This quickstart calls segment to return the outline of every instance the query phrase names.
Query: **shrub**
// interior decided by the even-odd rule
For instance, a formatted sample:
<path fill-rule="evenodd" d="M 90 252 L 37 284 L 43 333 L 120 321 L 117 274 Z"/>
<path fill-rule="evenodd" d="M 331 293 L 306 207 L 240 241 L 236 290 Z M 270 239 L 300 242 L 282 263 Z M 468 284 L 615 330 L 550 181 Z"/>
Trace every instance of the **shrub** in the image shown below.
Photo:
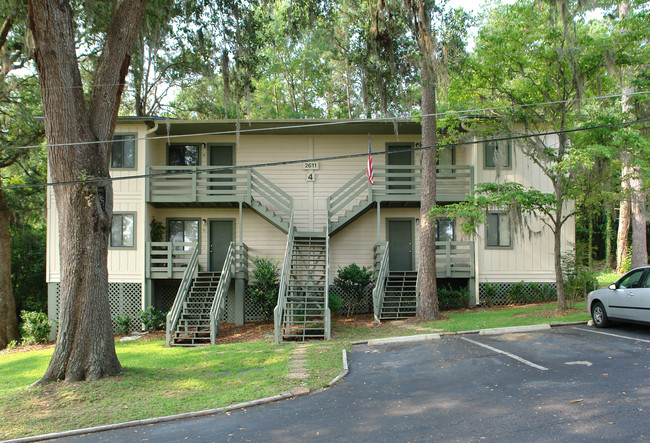
<path fill-rule="evenodd" d="M 343 301 L 342 297 L 331 292 L 329 292 L 328 299 L 328 305 L 330 309 L 332 316 L 337 316 L 341 315 L 343 306 Z"/>
<path fill-rule="evenodd" d="M 165 228 L 163 224 L 159 221 L 152 217 L 150 224 L 150 238 L 152 242 L 160 242 L 164 241 Z"/>
<path fill-rule="evenodd" d="M 46 314 L 42 312 L 28 311 L 21 311 L 21 319 L 22 323 L 21 327 L 23 338 L 23 344 L 30 345 L 40 343 L 48 343 L 51 326 Z"/>
<path fill-rule="evenodd" d="M 270 319 L 273 315 L 273 311 L 277 303 L 279 287 L 279 279 L 280 273 L 278 263 L 272 259 L 256 257 L 252 261 L 255 266 L 253 273 L 255 280 L 250 288 L 250 292 L 253 298 L 255 305 L 259 307 L 262 311 L 265 319 Z"/>
<path fill-rule="evenodd" d="M 508 290 L 509 296 L 511 297 L 511 301 L 515 303 L 525 303 L 531 301 L 527 290 L 528 288 L 526 283 L 522 279 L 522 281 L 512 284 Z"/>
<path fill-rule="evenodd" d="M 334 285 L 337 286 L 346 297 L 343 300 L 343 304 L 347 309 L 347 315 L 349 316 L 357 305 L 363 302 L 363 298 L 366 288 L 372 284 L 373 272 L 365 266 L 360 268 L 357 264 L 353 263 L 345 267 L 339 268 L 337 276 L 334 280 Z"/>
<path fill-rule="evenodd" d="M 144 326 L 146 331 L 150 332 L 161 329 L 165 328 L 166 319 L 165 314 L 160 311 L 153 306 L 149 306 L 144 310 L 139 312 L 138 316 L 142 322 Z"/>
<path fill-rule="evenodd" d="M 130 330 L 131 317 L 127 315 L 123 316 L 118 315 L 115 319 L 115 321 L 117 324 L 117 333 L 125 335 L 129 334 Z"/>
<path fill-rule="evenodd" d="M 460 288 L 454 289 L 451 285 L 447 284 L 438 288 L 438 301 L 440 310 L 446 310 L 466 308 L 468 307 L 469 290 L 466 288 Z"/>
<path fill-rule="evenodd" d="M 579 259 L 574 252 L 562 256 L 562 264 L 563 278 L 565 290 L 565 297 L 568 303 L 571 303 L 585 298 L 588 293 L 598 287 L 598 282 L 596 277 L 597 273 L 593 270 L 581 264 Z"/>
<path fill-rule="evenodd" d="M 486 305 L 489 306 L 493 306 L 495 300 L 498 293 L 498 286 L 494 284 L 489 284 L 489 283 L 484 286 L 485 291 L 485 295 Z"/>

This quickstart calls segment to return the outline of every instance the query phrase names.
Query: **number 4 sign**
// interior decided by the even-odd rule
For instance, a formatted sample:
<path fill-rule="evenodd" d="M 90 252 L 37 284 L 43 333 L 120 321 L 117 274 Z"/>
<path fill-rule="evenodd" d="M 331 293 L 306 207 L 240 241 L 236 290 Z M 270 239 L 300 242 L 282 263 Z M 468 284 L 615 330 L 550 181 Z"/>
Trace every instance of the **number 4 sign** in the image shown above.
<path fill-rule="evenodd" d="M 314 182 L 315 180 L 315 173 L 311 172 L 307 175 L 306 180 L 309 182 Z"/>

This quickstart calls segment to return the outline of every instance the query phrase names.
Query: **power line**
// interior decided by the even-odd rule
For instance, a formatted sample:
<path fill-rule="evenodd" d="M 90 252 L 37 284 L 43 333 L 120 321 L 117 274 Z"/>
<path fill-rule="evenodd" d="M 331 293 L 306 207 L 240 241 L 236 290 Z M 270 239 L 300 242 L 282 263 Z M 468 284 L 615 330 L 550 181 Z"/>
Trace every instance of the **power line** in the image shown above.
<path fill-rule="evenodd" d="M 409 121 L 415 118 L 452 115 L 474 114 L 482 112 L 520 109 L 537 106 L 548 106 L 558 104 L 623 97 L 623 93 L 590 97 L 515 105 L 506 105 L 498 107 L 480 108 L 456 111 L 451 110 L 432 114 L 410 114 L 393 117 L 379 117 L 368 119 L 358 119 L 320 122 L 308 124 L 298 124 L 286 126 L 277 126 L 266 128 L 242 129 L 174 135 L 134 138 L 133 141 L 152 140 L 168 140 L 182 138 L 202 137 L 220 135 L 247 134 L 261 132 L 268 132 L 280 130 L 311 128 L 342 125 L 373 122 L 392 122 Z M 0 147 L 0 149 L 33 149 L 45 147 L 49 148 L 64 147 L 70 147 L 114 142 L 112 140 L 105 140 L 101 141 L 95 141 L 37 145 L 30 145 L 18 147 Z M 636 96 L 650 94 L 650 91 L 638 91 L 624 94 L 628 96 Z M 173 124 L 175 120 L 152 117 L 151 120 Z M 239 120 L 234 124 L 246 124 L 249 120 Z"/>
<path fill-rule="evenodd" d="M 549 131 L 532 134 L 525 134 L 494 138 L 450 143 L 425 147 L 416 147 L 400 150 L 406 152 L 422 151 L 432 149 L 441 149 L 459 146 L 478 144 L 482 143 L 515 140 L 553 135 L 573 133 L 589 130 L 613 128 L 650 122 L 650 118 L 641 120 L 629 121 L 596 126 L 553 131 Z M 168 171 L 161 173 L 143 174 L 118 177 L 111 177 L 60 182 L 51 182 L 19 185 L 5 186 L 0 187 L 1 190 L 32 188 L 89 183 L 109 182 L 170 176 L 188 174 L 188 171 Z M 329 161 L 362 157 L 368 156 L 367 152 L 362 153 L 320 157 L 307 159 L 278 161 L 244 165 L 218 166 L 202 169 L 201 172 L 208 172 L 229 171 L 296 164 L 307 162 Z M 373 152 L 373 155 L 384 155 L 389 154 L 393 151 Z"/>

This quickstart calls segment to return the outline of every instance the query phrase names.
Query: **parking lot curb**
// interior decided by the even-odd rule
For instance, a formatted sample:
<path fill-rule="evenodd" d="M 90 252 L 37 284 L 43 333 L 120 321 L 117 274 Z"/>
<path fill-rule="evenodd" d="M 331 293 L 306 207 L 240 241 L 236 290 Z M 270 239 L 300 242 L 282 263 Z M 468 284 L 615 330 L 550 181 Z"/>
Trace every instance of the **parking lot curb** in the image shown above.
<path fill-rule="evenodd" d="M 593 325 L 593 320 L 588 320 L 590 321 L 585 321 L 565 322 L 560 322 L 550 323 L 551 328 L 552 327 L 569 326 L 588 324 L 586 325 Z"/>
<path fill-rule="evenodd" d="M 391 337 L 375 339 L 368 340 L 367 345 L 370 346 L 390 344 L 410 343 L 427 341 L 434 340 L 439 340 L 442 336 L 438 333 L 433 334 L 422 334 L 409 336 Z"/>
<path fill-rule="evenodd" d="M 331 387 L 342 379 L 349 374 L 349 370 L 347 354 L 346 348 L 342 350 L 342 355 L 343 371 L 332 380 L 329 382 L 328 387 Z"/>
<path fill-rule="evenodd" d="M 550 324 L 542 324 L 538 325 L 532 325 L 518 326 L 486 329 L 479 330 L 479 335 L 497 335 L 510 333 L 533 332 L 547 330 L 551 328 Z"/>

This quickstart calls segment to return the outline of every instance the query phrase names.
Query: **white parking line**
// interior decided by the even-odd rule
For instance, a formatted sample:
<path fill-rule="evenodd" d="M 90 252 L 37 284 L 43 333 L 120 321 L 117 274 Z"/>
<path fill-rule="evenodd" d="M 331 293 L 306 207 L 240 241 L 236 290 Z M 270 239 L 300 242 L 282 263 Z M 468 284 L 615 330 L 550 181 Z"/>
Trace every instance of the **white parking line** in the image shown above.
<path fill-rule="evenodd" d="M 579 330 L 582 331 L 596 333 L 606 335 L 630 340 L 643 342 L 648 343 L 650 343 L 650 340 L 643 339 L 626 336 L 617 334 L 609 333 L 601 331 L 589 329 L 574 327 L 573 329 Z"/>
<path fill-rule="evenodd" d="M 544 367 L 531 362 L 518 356 L 505 351 L 503 351 L 485 344 L 463 337 L 461 339 L 482 347 L 486 348 L 493 351 L 507 356 L 511 358 L 534 368 L 544 371 L 549 370 L 549 368 Z"/>

